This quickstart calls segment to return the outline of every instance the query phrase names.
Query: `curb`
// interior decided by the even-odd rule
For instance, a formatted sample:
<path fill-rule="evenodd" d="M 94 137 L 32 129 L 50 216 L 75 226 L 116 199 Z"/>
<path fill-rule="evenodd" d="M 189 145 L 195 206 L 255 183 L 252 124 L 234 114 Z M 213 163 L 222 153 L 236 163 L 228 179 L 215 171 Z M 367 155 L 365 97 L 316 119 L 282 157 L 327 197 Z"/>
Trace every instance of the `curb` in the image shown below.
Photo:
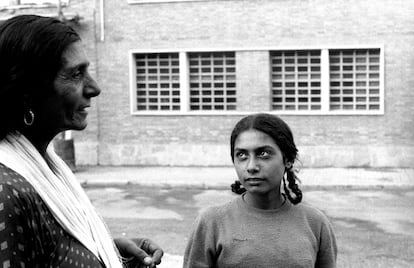
<path fill-rule="evenodd" d="M 233 167 L 121 167 L 94 166 L 90 167 L 84 167 L 75 174 L 81 184 L 85 187 L 122 187 L 128 186 L 145 187 L 170 188 L 221 189 L 230 189 L 230 185 L 235 181 L 237 177 Z M 397 169 L 393 168 L 381 169 L 347 168 L 311 168 L 301 170 L 298 175 L 302 182 L 299 186 L 304 189 L 315 189 L 319 190 L 328 189 L 389 189 L 414 188 L 414 169 Z"/>
<path fill-rule="evenodd" d="M 145 183 L 127 182 L 123 183 L 115 182 L 99 181 L 101 182 L 93 181 L 95 182 L 80 181 L 82 187 L 87 188 L 109 188 L 107 187 L 121 188 L 125 187 L 144 188 L 174 189 L 215 190 L 231 190 L 230 185 L 217 185 L 195 184 L 179 184 L 157 183 Z M 328 190 L 375 190 L 390 189 L 388 190 L 397 189 L 414 189 L 414 185 L 385 185 L 377 184 L 375 185 L 329 185 L 325 186 L 317 185 L 299 185 L 300 189 L 307 191 Z"/>

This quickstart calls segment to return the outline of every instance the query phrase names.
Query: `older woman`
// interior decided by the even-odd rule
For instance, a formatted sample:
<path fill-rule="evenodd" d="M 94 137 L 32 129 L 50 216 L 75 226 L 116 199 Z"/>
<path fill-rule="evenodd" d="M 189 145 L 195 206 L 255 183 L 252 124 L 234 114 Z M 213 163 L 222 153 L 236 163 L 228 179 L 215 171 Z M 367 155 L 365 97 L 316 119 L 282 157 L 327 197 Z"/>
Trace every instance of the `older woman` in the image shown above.
<path fill-rule="evenodd" d="M 113 240 L 102 219 L 97 213 L 71 171 L 48 145 L 58 133 L 67 130 L 83 130 L 87 125 L 87 117 L 92 98 L 100 94 L 100 89 L 88 71 L 88 61 L 78 34 L 70 27 L 56 19 L 30 15 L 20 15 L 5 21 L 0 27 L 0 199 L 0 266 L 5 267 L 100 267 L 114 268 L 133 263 L 153 267 L 160 263 L 163 251 L 148 239 L 117 239 Z"/>

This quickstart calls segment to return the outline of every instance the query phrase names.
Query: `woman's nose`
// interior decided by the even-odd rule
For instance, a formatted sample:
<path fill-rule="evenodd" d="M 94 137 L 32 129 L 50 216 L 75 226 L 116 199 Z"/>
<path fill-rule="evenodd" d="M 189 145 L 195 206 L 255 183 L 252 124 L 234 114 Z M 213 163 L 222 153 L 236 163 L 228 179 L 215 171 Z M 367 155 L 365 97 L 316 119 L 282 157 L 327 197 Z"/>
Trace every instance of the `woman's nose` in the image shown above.
<path fill-rule="evenodd" d="M 94 97 L 98 96 L 100 94 L 101 90 L 99 86 L 95 80 L 88 74 L 86 78 L 84 92 L 85 95 L 91 98 Z"/>

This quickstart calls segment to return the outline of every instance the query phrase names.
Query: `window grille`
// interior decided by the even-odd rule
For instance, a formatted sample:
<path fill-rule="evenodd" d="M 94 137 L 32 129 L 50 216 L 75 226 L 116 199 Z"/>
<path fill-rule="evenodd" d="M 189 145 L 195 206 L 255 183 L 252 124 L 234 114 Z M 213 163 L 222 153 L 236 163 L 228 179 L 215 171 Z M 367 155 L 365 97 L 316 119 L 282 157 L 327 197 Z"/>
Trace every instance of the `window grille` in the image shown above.
<path fill-rule="evenodd" d="M 383 53 L 380 47 L 364 47 L 355 48 L 289 49 L 269 50 L 271 90 L 263 92 L 263 96 L 267 97 L 270 92 L 270 99 L 267 103 L 263 103 L 264 108 L 270 104 L 270 111 L 287 114 L 382 114 L 384 107 L 383 72 Z M 246 93 L 238 96 L 236 86 L 236 52 L 232 51 L 184 51 L 176 52 L 166 51 L 156 52 L 152 51 L 145 51 L 132 52 L 130 60 L 131 72 L 131 112 L 145 114 L 170 114 L 239 113 L 249 112 L 237 110 L 237 97 L 249 95 Z"/>
<path fill-rule="evenodd" d="M 136 89 L 137 111 L 165 111 L 180 110 L 180 96 L 179 57 L 178 53 L 147 53 L 145 54 L 135 54 L 136 76 Z"/>
<path fill-rule="evenodd" d="M 329 50 L 330 72 L 330 110 L 380 110 L 380 49 L 348 49 L 344 50 Z"/>
<path fill-rule="evenodd" d="M 197 52 L 193 53 L 189 53 L 190 97 L 190 110 L 236 110 L 236 77 L 235 56 L 235 52 Z"/>
<path fill-rule="evenodd" d="M 303 110 L 321 110 L 321 54 L 320 50 L 313 50 L 303 51 L 299 50 L 297 51 L 276 51 L 270 52 L 271 58 L 271 70 L 272 110 L 286 110 L 290 111 Z"/>

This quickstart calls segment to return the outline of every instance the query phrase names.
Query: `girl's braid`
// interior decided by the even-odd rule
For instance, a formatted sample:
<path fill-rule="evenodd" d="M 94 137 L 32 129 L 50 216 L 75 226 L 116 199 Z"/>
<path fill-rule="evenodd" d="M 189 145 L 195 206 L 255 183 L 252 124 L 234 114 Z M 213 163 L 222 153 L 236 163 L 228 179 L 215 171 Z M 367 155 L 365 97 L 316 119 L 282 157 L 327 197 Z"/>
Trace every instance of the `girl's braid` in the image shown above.
<path fill-rule="evenodd" d="M 288 185 L 287 186 L 284 176 L 283 179 L 284 189 L 287 196 L 291 203 L 295 205 L 301 202 L 302 198 L 302 192 L 299 188 L 297 182 L 296 184 L 297 177 L 294 172 L 292 167 L 286 169 L 286 176 L 288 181 Z M 291 190 L 295 196 L 293 198 L 290 192 L 289 189 L 291 189 Z"/>
<path fill-rule="evenodd" d="M 247 191 L 246 190 L 245 188 L 241 186 L 241 184 L 239 180 L 236 180 L 232 185 L 231 183 L 231 188 L 232 192 L 233 192 L 240 195 L 241 194 Z"/>

